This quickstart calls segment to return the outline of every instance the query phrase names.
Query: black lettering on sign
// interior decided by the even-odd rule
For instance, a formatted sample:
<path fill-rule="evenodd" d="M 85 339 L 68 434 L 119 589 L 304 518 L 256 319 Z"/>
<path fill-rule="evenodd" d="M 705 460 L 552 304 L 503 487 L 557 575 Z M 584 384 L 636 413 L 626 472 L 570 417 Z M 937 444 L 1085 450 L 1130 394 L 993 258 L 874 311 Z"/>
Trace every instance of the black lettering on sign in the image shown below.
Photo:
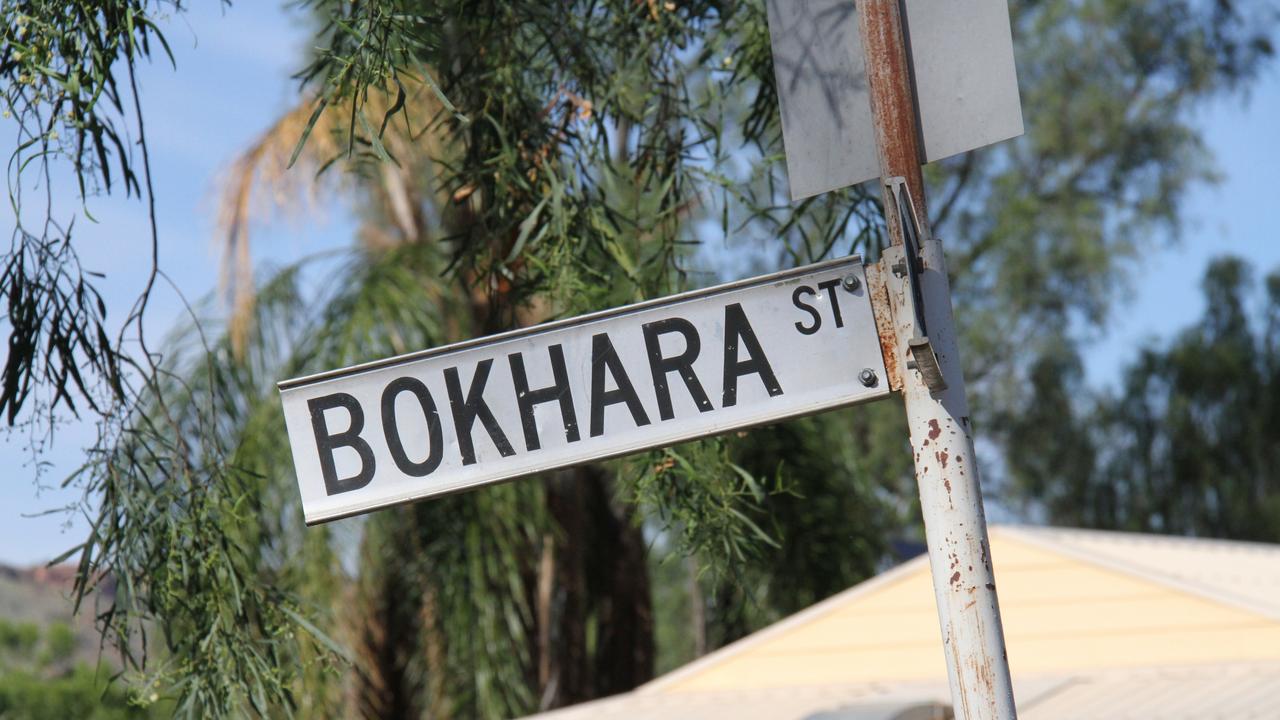
<path fill-rule="evenodd" d="M 820 282 L 817 287 L 821 290 L 826 290 L 830 299 L 833 316 L 837 328 L 843 328 L 843 322 L 837 294 L 835 288 L 840 285 L 842 281 L 839 278 Z"/>
<path fill-rule="evenodd" d="M 376 466 L 373 452 L 369 444 L 359 435 L 364 426 L 364 414 L 359 402 L 351 395 L 344 393 L 335 394 L 309 399 L 308 407 L 327 494 L 332 495 L 361 489 L 372 480 Z M 356 451 L 361 461 L 361 469 L 355 476 L 338 479 L 334 457 L 334 450 L 341 447 L 350 447 Z M 351 420 L 347 431 L 330 434 L 325 416 L 325 410 L 346 409 Z"/>
<path fill-rule="evenodd" d="M 681 318 L 671 318 L 648 323 L 642 326 L 661 420 L 671 420 L 674 416 L 670 388 L 667 381 L 669 373 L 678 372 L 700 412 L 706 412 L 714 409 L 692 367 L 700 352 L 700 339 L 696 329 L 688 320 Z M 660 335 L 677 333 L 684 338 L 685 348 L 679 355 L 664 359 L 661 352 Z"/>
<path fill-rule="evenodd" d="M 527 450 L 531 451 L 540 449 L 540 439 L 538 435 L 534 411 L 535 405 L 555 401 L 559 402 L 565 435 L 568 442 L 577 442 L 580 438 L 562 347 L 559 343 L 548 347 L 554 381 L 553 385 L 530 391 L 523 356 L 519 353 L 509 354 L 509 362 L 519 407 Z"/>
<path fill-rule="evenodd" d="M 604 433 L 603 425 L 604 411 L 609 404 L 625 403 L 637 427 L 647 425 L 650 421 L 640 400 L 611 341 L 606 333 L 600 333 L 593 336 L 591 361 L 592 371 L 590 406 L 590 437 L 597 437 Z M 606 370 L 613 379 L 616 389 L 606 391 Z"/>
<path fill-rule="evenodd" d="M 817 309 L 801 300 L 801 295 L 806 294 L 810 296 L 816 295 L 814 289 L 806 285 L 800 285 L 793 291 L 792 300 L 794 305 L 799 309 L 806 311 L 812 318 L 812 325 L 806 326 L 798 320 L 795 324 L 796 329 L 801 333 L 805 335 L 811 335 L 815 333 L 820 329 L 822 322 L 821 317 Z"/>
<path fill-rule="evenodd" d="M 477 463 L 472 435 L 472 429 L 477 417 L 502 456 L 509 457 L 516 453 L 483 397 L 483 392 L 493 361 L 487 358 L 478 363 L 465 399 L 463 399 L 458 371 L 456 367 L 445 368 L 444 375 L 452 411 L 455 429 L 463 463 L 468 465 Z"/>
<path fill-rule="evenodd" d="M 423 477 L 435 471 L 442 462 L 443 454 L 442 428 L 437 407 L 429 390 L 420 380 L 410 377 L 401 377 L 389 383 L 383 392 L 381 400 L 381 412 L 383 428 L 388 448 L 397 467 L 404 474 L 414 477 Z M 421 462 L 413 462 L 405 451 L 396 413 L 396 401 L 399 395 L 405 392 L 410 393 L 417 399 L 427 423 L 429 448 L 427 457 Z"/>
<path fill-rule="evenodd" d="M 736 405 L 737 397 L 737 382 L 739 377 L 749 374 L 758 374 L 768 393 L 772 397 L 783 394 L 782 390 L 763 350 L 740 304 L 734 303 L 725 307 L 724 340 L 723 400 L 722 407 L 730 407 Z M 740 344 L 745 349 L 748 356 L 747 360 L 738 361 L 738 349 Z"/>

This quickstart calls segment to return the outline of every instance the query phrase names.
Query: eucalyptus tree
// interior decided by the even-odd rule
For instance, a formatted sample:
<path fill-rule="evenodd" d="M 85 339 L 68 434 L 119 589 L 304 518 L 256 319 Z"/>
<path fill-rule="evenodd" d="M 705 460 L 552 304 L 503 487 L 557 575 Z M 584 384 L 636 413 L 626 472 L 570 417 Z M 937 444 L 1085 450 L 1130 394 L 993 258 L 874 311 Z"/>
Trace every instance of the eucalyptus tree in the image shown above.
<path fill-rule="evenodd" d="M 901 412 L 886 403 L 377 514 L 363 525 L 302 529 L 277 398 L 275 380 L 666 293 L 724 276 L 860 251 L 874 260 L 884 240 L 875 194 L 855 187 L 788 204 L 763 3 L 747 0 L 606 0 L 564 3 L 379 0 L 311 0 L 301 4 L 319 20 L 298 103 L 237 162 L 225 210 L 234 308 L 203 305 L 156 365 L 147 353 L 103 413 L 103 440 L 78 477 L 92 499 L 97 521 L 79 553 L 82 591 L 109 572 L 122 589 L 100 619 L 126 653 L 140 646 L 138 635 L 159 632 L 163 651 L 137 660 L 142 679 L 191 715 L 270 714 L 279 706 L 307 715 L 512 715 L 633 687 L 654 671 L 655 641 L 691 624 L 689 653 L 727 641 L 874 571 L 889 534 L 912 524 L 913 492 Z M 1157 233 L 1177 230 L 1182 193 L 1212 172 L 1188 114 L 1202 99 L 1245 86 L 1270 52 L 1266 11 L 1227 2 L 1047 0 L 1012 7 L 1028 133 L 1023 139 L 932 168 L 934 226 L 950 247 L 978 419 L 997 431 L 1016 428 L 1037 359 L 1080 340 L 1070 328 L 1101 323 L 1126 269 Z M 154 31 L 153 2 L 117 0 L 97 14 L 78 2 L 5 2 L 5 18 L 75 33 L 45 47 L 51 57 L 16 56 L 25 35 L 9 29 L 2 57 L 9 101 L 36 142 L 14 152 L 20 168 L 30 147 L 100 173 L 129 156 L 84 126 L 85 145 L 62 148 L 44 121 L 77 96 L 59 62 L 80 57 L 75 32 L 92 36 L 100 76 L 113 57 L 141 58 Z M 265 190 L 338 192 L 362 209 L 362 230 L 350 253 L 253 273 L 249 266 L 248 199 Z M 42 376 L 15 363 L 19 387 L 77 388 L 65 361 Z M 110 382 L 114 367 L 73 349 L 71 367 Z M 44 326 L 12 324 L 11 337 L 37 346 L 50 336 Z M 692 581 L 667 585 L 690 566 L 651 564 L 656 556 L 694 557 Z"/>
<path fill-rule="evenodd" d="M 1275 338 L 1280 318 L 1280 273 L 1271 272 L 1259 288 L 1246 261 L 1230 257 L 1214 259 L 1206 269 L 1203 285 L 1206 308 L 1202 316 L 1168 342 L 1143 348 L 1124 371 L 1119 389 L 1091 396 L 1081 388 L 1079 362 L 1067 354 L 1059 364 L 1036 371 L 1046 392 L 1060 398 L 1046 410 L 1061 414 L 1044 425 L 1073 440 L 1064 447 L 1079 458 L 1064 471 L 1064 463 L 1042 462 L 1035 451 L 1046 443 L 1031 441 L 1024 452 L 1011 455 L 1011 479 L 1020 495 L 1039 505 L 1056 522 L 1083 526 L 1273 542 L 1280 540 L 1280 448 L 1273 429 L 1280 418 L 1280 349 Z"/>

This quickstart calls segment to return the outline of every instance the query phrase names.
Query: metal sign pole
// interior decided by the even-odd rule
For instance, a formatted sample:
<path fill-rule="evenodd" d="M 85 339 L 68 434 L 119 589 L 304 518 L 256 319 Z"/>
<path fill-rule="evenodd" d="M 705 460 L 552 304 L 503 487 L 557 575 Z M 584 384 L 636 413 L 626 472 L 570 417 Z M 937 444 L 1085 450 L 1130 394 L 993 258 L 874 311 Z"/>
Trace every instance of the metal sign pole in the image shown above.
<path fill-rule="evenodd" d="M 857 0 L 857 10 L 884 192 L 884 210 L 892 244 L 885 252 L 877 272 L 867 278 L 880 302 L 878 314 L 891 386 L 902 391 L 910 430 L 935 593 L 956 717 L 965 720 L 1013 720 L 1016 714 L 994 578 L 944 257 L 940 243 L 931 236 L 926 211 L 915 101 L 912 91 L 899 0 Z"/>

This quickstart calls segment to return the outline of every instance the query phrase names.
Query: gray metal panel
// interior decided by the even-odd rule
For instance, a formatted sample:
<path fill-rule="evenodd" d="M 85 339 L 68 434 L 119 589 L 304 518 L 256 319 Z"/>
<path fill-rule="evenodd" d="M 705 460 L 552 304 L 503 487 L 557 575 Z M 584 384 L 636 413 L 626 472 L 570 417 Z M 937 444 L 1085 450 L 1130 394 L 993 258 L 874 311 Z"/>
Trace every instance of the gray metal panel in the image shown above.
<path fill-rule="evenodd" d="M 1013 54 L 1009 16 L 1005 0 L 905 0 L 907 25 L 926 161 L 933 162 L 976 148 L 1021 135 L 1023 126 Z"/>
<path fill-rule="evenodd" d="M 783 129 L 791 197 L 797 200 L 878 177 L 878 163 L 857 18 L 852 0 L 768 0 L 768 17 Z"/>
<path fill-rule="evenodd" d="M 879 177 L 879 170 L 854 0 L 768 0 L 768 15 L 783 128 L 791 197 L 796 200 Z M 1020 135 L 1023 129 L 1006 0 L 905 0 L 911 60 L 921 118 L 924 155 L 929 162 Z"/>

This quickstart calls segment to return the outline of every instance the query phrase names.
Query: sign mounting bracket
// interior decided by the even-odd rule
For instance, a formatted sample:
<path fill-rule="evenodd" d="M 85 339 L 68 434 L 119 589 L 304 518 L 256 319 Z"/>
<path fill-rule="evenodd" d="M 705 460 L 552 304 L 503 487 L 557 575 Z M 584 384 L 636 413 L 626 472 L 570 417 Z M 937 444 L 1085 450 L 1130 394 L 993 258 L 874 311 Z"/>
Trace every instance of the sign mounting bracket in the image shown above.
<path fill-rule="evenodd" d="M 904 242 L 901 257 L 896 258 L 890 265 L 891 272 L 898 282 L 905 284 L 904 299 L 910 307 L 909 315 L 912 319 L 912 335 L 907 340 L 906 353 L 908 357 L 905 367 L 919 372 L 923 381 L 932 393 L 944 392 L 947 387 L 936 353 L 928 337 L 920 276 L 924 270 L 920 255 L 922 244 L 932 239 L 923 236 L 922 227 L 906 178 L 899 176 L 886 179 L 884 196 L 893 198 L 894 213 L 887 215 L 899 224 Z"/>

